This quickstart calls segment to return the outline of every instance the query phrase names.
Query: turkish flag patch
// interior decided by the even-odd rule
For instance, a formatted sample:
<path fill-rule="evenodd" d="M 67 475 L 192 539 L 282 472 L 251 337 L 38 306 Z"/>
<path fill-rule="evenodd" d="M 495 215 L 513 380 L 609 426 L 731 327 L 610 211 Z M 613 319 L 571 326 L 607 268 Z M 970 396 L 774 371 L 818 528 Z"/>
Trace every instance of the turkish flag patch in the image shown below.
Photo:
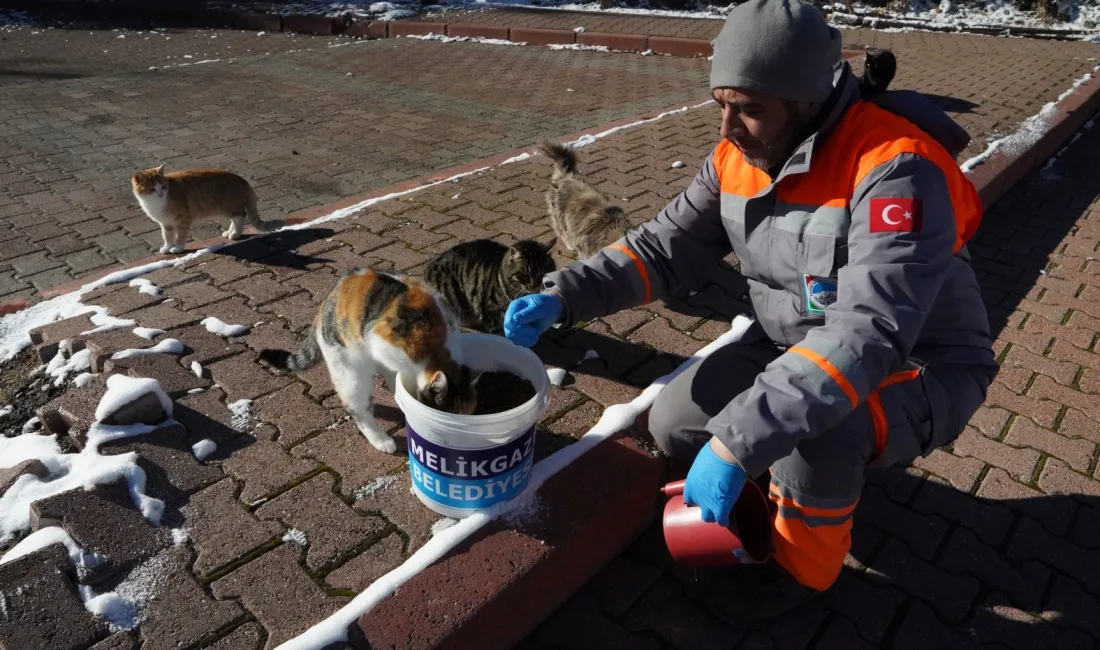
<path fill-rule="evenodd" d="M 922 224 L 922 203 L 920 199 L 912 198 L 871 198 L 870 203 L 870 233 L 903 232 L 920 233 Z"/>

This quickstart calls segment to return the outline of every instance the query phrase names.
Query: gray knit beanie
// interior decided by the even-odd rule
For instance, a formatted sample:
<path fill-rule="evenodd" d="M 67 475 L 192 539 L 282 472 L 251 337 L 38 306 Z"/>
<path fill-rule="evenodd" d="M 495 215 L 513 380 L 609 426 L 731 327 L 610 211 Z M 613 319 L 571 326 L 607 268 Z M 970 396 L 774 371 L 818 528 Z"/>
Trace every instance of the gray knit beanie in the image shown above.
<path fill-rule="evenodd" d="M 829 25 L 821 12 L 800 0 L 748 0 L 731 10 L 719 35 L 712 41 L 713 57 L 710 78 L 710 88 L 735 88 L 757 91 L 793 101 L 821 102 L 827 99 L 832 89 L 835 67 L 841 59 L 841 34 Z"/>

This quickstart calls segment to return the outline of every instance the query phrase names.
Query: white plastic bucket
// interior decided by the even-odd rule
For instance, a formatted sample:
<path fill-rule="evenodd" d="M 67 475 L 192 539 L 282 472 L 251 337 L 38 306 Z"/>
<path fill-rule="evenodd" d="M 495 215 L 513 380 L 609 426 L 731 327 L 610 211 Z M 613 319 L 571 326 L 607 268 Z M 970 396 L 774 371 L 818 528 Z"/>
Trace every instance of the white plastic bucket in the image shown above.
<path fill-rule="evenodd" d="M 460 343 L 464 364 L 477 371 L 509 371 L 530 381 L 537 394 L 525 403 L 508 411 L 484 415 L 459 415 L 436 410 L 421 403 L 404 389 L 402 380 L 397 382 L 395 400 L 405 416 L 410 470 L 414 494 L 430 509 L 448 517 L 463 518 L 477 511 L 512 499 L 522 493 L 528 482 L 534 461 L 535 426 L 547 407 L 549 400 L 549 378 L 541 361 L 531 350 L 515 345 L 502 336 L 463 332 Z"/>

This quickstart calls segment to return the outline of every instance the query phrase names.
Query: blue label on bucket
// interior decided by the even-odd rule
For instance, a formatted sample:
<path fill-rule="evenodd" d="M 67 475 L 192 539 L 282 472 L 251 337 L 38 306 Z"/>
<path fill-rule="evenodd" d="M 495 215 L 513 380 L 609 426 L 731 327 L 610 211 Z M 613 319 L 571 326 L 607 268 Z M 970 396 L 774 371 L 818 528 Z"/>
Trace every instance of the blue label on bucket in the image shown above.
<path fill-rule="evenodd" d="M 535 427 L 533 427 L 511 442 L 495 447 L 480 449 L 460 449 L 442 446 L 420 436 L 411 427 L 407 427 L 407 440 L 412 480 L 417 490 L 426 497 L 444 506 L 459 509 L 480 509 L 508 500 L 521 493 L 527 483 L 533 463 Z"/>

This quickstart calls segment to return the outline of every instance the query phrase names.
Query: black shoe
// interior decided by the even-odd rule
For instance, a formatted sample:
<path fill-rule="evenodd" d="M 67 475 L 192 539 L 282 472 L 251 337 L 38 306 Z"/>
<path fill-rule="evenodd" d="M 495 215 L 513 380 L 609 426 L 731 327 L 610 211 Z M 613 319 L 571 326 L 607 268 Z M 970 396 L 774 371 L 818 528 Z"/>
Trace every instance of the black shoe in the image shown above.
<path fill-rule="evenodd" d="M 763 565 L 738 566 L 713 570 L 700 569 L 700 579 L 685 583 L 685 595 L 717 618 L 731 624 L 746 627 L 755 627 L 781 617 L 818 597 L 824 593 L 802 585 L 774 562 Z"/>

